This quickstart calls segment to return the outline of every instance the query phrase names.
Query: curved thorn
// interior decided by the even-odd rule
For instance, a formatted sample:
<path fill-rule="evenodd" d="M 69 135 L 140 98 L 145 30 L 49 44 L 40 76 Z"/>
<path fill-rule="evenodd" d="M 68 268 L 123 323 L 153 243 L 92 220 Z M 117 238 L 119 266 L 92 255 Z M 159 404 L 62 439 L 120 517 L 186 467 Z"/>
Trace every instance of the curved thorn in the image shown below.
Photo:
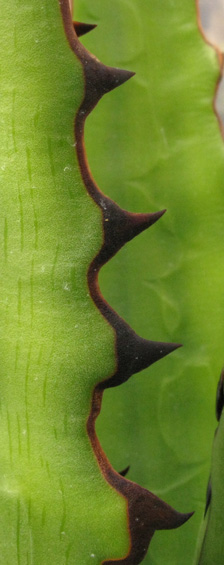
<path fill-rule="evenodd" d="M 130 465 L 128 466 L 123 470 L 119 472 L 119 475 L 123 477 L 127 477 L 126 476 L 128 473 L 130 469 Z"/>
<path fill-rule="evenodd" d="M 111 565 L 117 563 L 120 565 L 132 565 L 142 562 L 146 553 L 150 542 L 156 530 L 171 529 L 175 529 L 181 526 L 190 519 L 194 512 L 184 514 L 176 511 L 170 506 L 148 491 L 127 480 L 122 492 L 126 494 L 128 501 L 128 511 L 130 519 L 130 528 L 132 543 L 131 551 L 127 557 L 122 560 L 116 561 L 104 561 L 103 565 Z"/>
<path fill-rule="evenodd" d="M 103 213 L 104 231 L 104 243 L 98 257 L 99 267 L 106 263 L 114 255 L 129 241 L 151 226 L 163 216 L 166 210 L 163 210 L 155 213 L 141 214 L 132 213 L 122 209 L 109 199 L 100 199 L 100 205 Z"/>
<path fill-rule="evenodd" d="M 217 388 L 216 403 L 216 416 L 218 421 L 220 420 L 224 404 L 224 370 L 222 370 L 220 378 L 218 384 Z"/>
<path fill-rule="evenodd" d="M 119 365 L 126 365 L 128 368 L 128 373 L 133 374 L 137 373 L 181 347 L 181 344 L 176 344 L 152 341 L 140 337 L 130 328 L 125 328 L 126 332 L 122 332 L 122 328 L 119 328 L 117 345 Z"/>
<path fill-rule="evenodd" d="M 130 329 L 129 332 L 126 332 L 126 336 L 118 333 L 117 345 L 118 367 L 117 377 L 119 377 L 119 381 L 125 382 L 131 376 L 147 368 L 159 360 L 173 352 L 177 349 L 181 347 L 181 344 L 175 344 L 151 341 L 140 337 Z"/>
<path fill-rule="evenodd" d="M 87 83 L 90 83 L 91 92 L 94 86 L 97 92 L 100 97 L 104 94 L 109 92 L 125 83 L 136 74 L 130 71 L 112 67 L 107 66 L 102 63 L 93 57 L 89 57 L 89 61 L 85 68 L 85 74 Z"/>
<path fill-rule="evenodd" d="M 122 85 L 135 75 L 135 73 L 130 71 L 117 68 L 109 67 L 103 64 L 97 59 L 91 55 L 88 51 L 83 49 L 84 50 L 80 50 L 80 59 L 83 65 L 86 85 L 86 92 L 84 101 L 80 109 L 80 113 L 83 119 L 89 114 L 99 101 L 103 95 Z"/>
<path fill-rule="evenodd" d="M 158 342 L 147 340 L 139 336 L 120 318 L 107 306 L 107 312 L 105 312 L 105 316 L 114 328 L 116 333 L 117 342 L 116 346 L 117 352 L 117 370 L 115 374 L 107 380 L 100 383 L 99 385 L 100 389 L 103 389 L 117 386 L 127 381 L 132 375 L 137 373 L 148 367 L 159 360 L 183 346 L 181 344 Z"/>
<path fill-rule="evenodd" d="M 206 504 L 205 506 L 204 519 L 206 515 L 210 505 L 212 496 L 212 490 L 211 481 L 211 477 L 210 475 L 208 482 L 206 494 Z"/>
<path fill-rule="evenodd" d="M 80 37 L 88 33 L 97 27 L 97 24 L 88 24 L 81 22 L 73 21 L 74 30 L 75 30 L 77 37 Z"/>
<path fill-rule="evenodd" d="M 84 123 L 86 117 L 95 106 L 102 96 L 106 93 L 121 85 L 132 77 L 135 73 L 125 70 L 109 67 L 103 64 L 95 57 L 78 41 L 71 16 L 71 11 L 67 0 L 60 0 L 60 6 L 62 15 L 67 38 L 72 49 L 82 64 L 85 80 L 85 88 L 86 94 L 82 104 L 77 115 L 76 124 L 80 121 L 79 126 Z"/>
<path fill-rule="evenodd" d="M 141 563 L 147 551 L 150 542 L 156 530 L 177 528 L 185 523 L 194 513 L 182 513 L 178 512 L 151 492 L 115 472 L 108 461 L 103 456 L 102 448 L 96 435 L 95 426 L 95 421 L 99 413 L 103 394 L 99 389 L 99 384 L 94 390 L 92 402 L 92 409 L 87 424 L 88 433 L 100 466 L 109 484 L 125 497 L 127 504 L 131 542 L 130 551 L 124 559 L 112 561 L 108 560 L 103 562 L 104 565 L 115 565 L 116 562 L 120 565 L 131 565 Z"/>
<path fill-rule="evenodd" d="M 116 373 L 106 380 L 99 383 L 98 387 L 101 391 L 107 388 L 117 386 L 128 380 L 133 374 L 137 373 L 151 365 L 182 346 L 182 344 L 151 341 L 140 337 L 132 329 L 109 305 L 104 299 L 100 293 L 97 278 L 99 267 L 97 257 L 92 263 L 88 272 L 88 283 L 91 296 L 96 305 L 108 322 L 114 329 L 116 337 L 116 345 L 117 369 Z"/>
<path fill-rule="evenodd" d="M 175 510 L 169 505 L 151 493 L 149 491 L 145 505 L 144 512 L 150 513 L 150 527 L 156 530 L 169 529 L 174 529 L 179 527 L 191 518 L 194 513 L 181 513 Z"/>

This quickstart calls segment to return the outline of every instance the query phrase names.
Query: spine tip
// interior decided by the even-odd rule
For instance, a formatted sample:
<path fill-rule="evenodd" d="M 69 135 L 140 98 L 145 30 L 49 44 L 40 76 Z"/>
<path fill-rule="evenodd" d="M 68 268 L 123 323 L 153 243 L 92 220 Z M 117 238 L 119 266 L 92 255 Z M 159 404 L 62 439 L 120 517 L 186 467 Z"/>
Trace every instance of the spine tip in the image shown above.
<path fill-rule="evenodd" d="M 224 369 L 223 369 L 219 380 L 217 388 L 216 403 L 216 416 L 218 421 L 220 420 L 224 404 Z"/>
<path fill-rule="evenodd" d="M 209 507 L 211 503 L 212 494 L 211 477 L 210 475 L 207 487 L 206 498 L 205 510 L 204 515 L 204 519 L 208 511 Z"/>
<path fill-rule="evenodd" d="M 130 465 L 128 466 L 123 470 L 119 472 L 119 475 L 123 477 L 126 477 L 130 469 Z"/>
<path fill-rule="evenodd" d="M 124 339 L 121 339 L 121 348 L 118 342 L 118 358 L 122 367 L 122 373 L 124 370 L 124 359 L 125 361 L 127 378 L 147 368 L 159 360 L 170 354 L 182 346 L 179 344 L 175 344 L 159 342 L 150 341 L 140 337 L 135 334 L 134 335 L 130 331 L 129 338 L 124 345 Z"/>
<path fill-rule="evenodd" d="M 117 341 L 116 347 L 117 351 L 117 370 L 115 374 L 107 380 L 102 382 L 100 386 L 103 389 L 117 386 L 125 382 L 133 375 L 147 368 L 159 360 L 181 347 L 181 344 L 158 342 L 150 341 L 140 337 L 121 319 L 111 309 L 106 317 L 116 331 Z"/>
<path fill-rule="evenodd" d="M 99 199 L 99 204 L 102 210 L 104 227 L 104 244 L 98 257 L 99 267 L 104 264 L 121 249 L 124 245 L 142 232 L 150 227 L 162 217 L 167 210 L 163 210 L 155 213 L 145 214 L 140 214 L 128 212 L 122 209 L 115 203 L 108 198 L 104 197 Z"/>
<path fill-rule="evenodd" d="M 74 29 L 78 38 L 88 33 L 97 27 L 97 25 L 95 24 L 88 24 L 81 22 L 74 21 L 73 23 Z"/>
<path fill-rule="evenodd" d="M 83 48 L 80 51 L 80 58 L 83 64 L 86 84 L 86 93 L 81 110 L 82 114 L 86 117 L 93 109 L 102 97 L 105 94 L 122 85 L 135 75 L 135 73 L 130 71 L 109 67 L 103 64 Z"/>

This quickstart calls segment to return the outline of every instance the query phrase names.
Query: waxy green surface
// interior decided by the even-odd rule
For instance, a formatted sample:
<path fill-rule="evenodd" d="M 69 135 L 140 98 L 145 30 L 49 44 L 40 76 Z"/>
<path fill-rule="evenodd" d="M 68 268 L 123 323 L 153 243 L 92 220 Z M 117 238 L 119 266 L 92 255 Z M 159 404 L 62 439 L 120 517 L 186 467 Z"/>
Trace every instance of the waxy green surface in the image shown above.
<path fill-rule="evenodd" d="M 196 540 L 205 505 L 205 495 L 210 468 L 211 449 L 215 426 L 214 406 L 217 382 L 223 362 L 224 324 L 223 320 L 224 302 L 223 284 L 224 274 L 224 148 L 218 123 L 212 105 L 219 69 L 216 53 L 204 42 L 198 29 L 195 0 L 156 2 L 129 0 L 82 1 L 77 4 L 75 15 L 77 19 L 97 23 L 99 27 L 82 42 L 104 62 L 136 71 L 136 77 L 123 88 L 103 100 L 87 122 L 86 145 L 92 171 L 102 190 L 123 207 L 136 212 L 149 212 L 167 208 L 167 213 L 156 225 L 129 244 L 103 269 L 100 279 L 103 292 L 108 301 L 142 337 L 183 343 L 183 348 L 131 380 L 122 387 L 105 393 L 102 413 L 98 426 L 98 433 L 109 458 L 117 470 L 131 465 L 129 477 L 157 494 L 181 511 L 195 510 L 195 516 L 183 527 L 176 531 L 156 533 L 144 563 L 151 565 L 188 565 L 193 564 Z"/>
<path fill-rule="evenodd" d="M 106 482 L 100 472 L 87 436 L 86 427 L 94 384 L 115 372 L 114 334 L 90 299 L 86 277 L 88 266 L 102 245 L 101 214 L 87 193 L 80 178 L 74 144 L 74 118 L 83 98 L 84 86 L 82 68 L 66 40 L 58 0 L 1 1 L 0 38 L 0 188 L 1 192 L 0 221 L 1 236 L 0 301 L 1 333 L 0 350 L 1 360 L 0 395 L 0 565 L 43 565 L 49 562 L 59 565 L 100 563 L 105 559 L 122 557 L 127 553 L 129 544 L 127 529 L 126 502 Z"/>

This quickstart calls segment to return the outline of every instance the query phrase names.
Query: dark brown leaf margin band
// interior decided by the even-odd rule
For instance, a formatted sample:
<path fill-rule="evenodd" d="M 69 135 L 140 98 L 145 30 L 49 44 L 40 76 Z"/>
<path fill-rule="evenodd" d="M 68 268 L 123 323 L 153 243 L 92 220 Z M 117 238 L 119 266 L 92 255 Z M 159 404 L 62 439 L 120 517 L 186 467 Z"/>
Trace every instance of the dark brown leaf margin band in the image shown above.
<path fill-rule="evenodd" d="M 90 294 L 95 304 L 101 313 L 114 330 L 116 338 L 116 346 L 117 368 L 116 372 L 106 380 L 96 386 L 93 392 L 91 412 L 87 422 L 87 431 L 101 471 L 110 485 L 126 499 L 127 503 L 128 519 L 130 535 L 130 551 L 126 557 L 118 560 L 110 560 L 104 561 L 104 565 L 111 565 L 115 563 L 122 565 L 138 565 L 143 560 L 155 530 L 177 528 L 189 519 L 192 513 L 184 514 L 177 512 L 150 492 L 125 478 L 115 471 L 110 464 L 101 447 L 95 431 L 95 422 L 101 408 L 103 391 L 107 388 L 119 385 L 126 381 L 131 375 L 140 371 L 178 348 L 179 344 L 160 343 L 146 340 L 138 336 L 115 312 L 107 303 L 101 294 L 98 283 L 98 274 L 101 267 L 127 242 L 157 221 L 166 210 L 153 214 L 134 214 L 121 209 L 111 200 L 102 194 L 93 179 L 86 158 L 84 144 L 84 126 L 86 118 L 104 94 L 121 85 L 134 75 L 134 73 L 106 66 L 101 63 L 85 49 L 78 39 L 72 19 L 68 0 L 59 0 L 65 32 L 70 46 L 82 64 L 85 82 L 85 94 L 75 120 L 75 135 L 76 147 L 81 175 L 87 191 L 101 210 L 104 233 L 104 242 L 100 251 L 91 263 L 88 272 L 88 282 Z"/>

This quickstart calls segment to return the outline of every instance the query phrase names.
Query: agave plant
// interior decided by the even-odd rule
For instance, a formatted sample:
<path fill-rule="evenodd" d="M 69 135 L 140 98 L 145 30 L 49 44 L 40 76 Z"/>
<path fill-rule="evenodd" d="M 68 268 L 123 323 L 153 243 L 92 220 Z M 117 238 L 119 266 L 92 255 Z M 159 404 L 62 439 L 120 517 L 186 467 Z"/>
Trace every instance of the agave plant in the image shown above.
<path fill-rule="evenodd" d="M 204 493 L 209 467 L 209 456 L 214 426 L 212 407 L 216 375 L 222 363 L 223 324 L 222 319 L 222 272 L 223 256 L 221 213 L 224 154 L 220 130 L 212 109 L 213 91 L 220 72 L 215 53 L 204 43 L 199 31 L 194 2 L 166 2 L 161 13 L 161 3 L 128 2 L 77 2 L 73 23 L 69 0 L 11 0 L 2 3 L 0 44 L 1 54 L 1 228 L 2 232 L 1 305 L 1 503 L 0 564 L 43 565 L 50 560 L 56 565 L 120 564 L 157 563 L 187 564 L 193 561 L 195 541 L 204 506 Z M 216 507 L 212 501 L 206 514 L 209 549 L 212 545 L 209 532 L 216 529 Z M 218 520 L 222 509 L 221 480 L 211 475 L 211 501 L 219 497 Z M 212 549 L 199 550 L 200 565 L 211 562 Z M 80 38 L 102 18 L 105 22 L 85 40 Z M 87 117 L 87 152 L 95 181 L 88 165 L 84 143 L 84 130 Z M 148 546 L 156 530 L 174 530 L 157 533 L 145 558 Z M 95 430 L 104 392 L 103 413 Z M 221 470 L 220 449 L 214 468 Z M 196 515 L 182 528 L 175 529 L 187 521 L 194 509 Z M 222 403 L 222 383 L 218 402 L 220 415 Z M 146 368 L 141 377 L 128 378 Z M 222 547 L 215 562 L 221 565 Z M 96 53 L 106 64 L 100 62 L 90 51 Z M 149 232 L 145 230 L 161 219 Z M 186 347 L 179 350 L 180 339 Z M 129 478 L 124 477 L 130 464 Z"/>

